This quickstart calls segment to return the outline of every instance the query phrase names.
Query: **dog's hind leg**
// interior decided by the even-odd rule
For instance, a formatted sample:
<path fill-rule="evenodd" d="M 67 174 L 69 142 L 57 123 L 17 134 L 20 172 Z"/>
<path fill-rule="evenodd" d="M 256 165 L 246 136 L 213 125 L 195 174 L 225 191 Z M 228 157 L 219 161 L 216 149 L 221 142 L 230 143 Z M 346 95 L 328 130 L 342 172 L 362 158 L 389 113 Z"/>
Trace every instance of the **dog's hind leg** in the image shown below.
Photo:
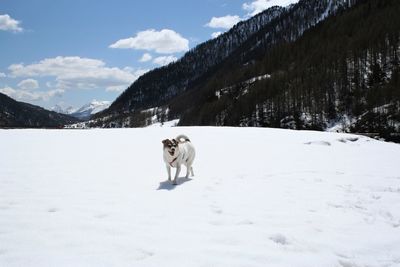
<path fill-rule="evenodd" d="M 187 170 L 186 175 L 186 178 L 190 177 L 189 176 L 190 173 L 192 177 L 193 175 L 194 177 L 193 169 L 192 165 L 190 164 L 192 163 L 186 165 Z"/>
<path fill-rule="evenodd" d="M 194 176 L 193 168 L 192 166 L 193 162 L 193 158 L 187 162 L 187 178 L 189 175 L 189 171 L 191 174 L 191 176 Z"/>
<path fill-rule="evenodd" d="M 187 169 L 186 173 L 186 177 L 184 178 L 188 179 L 189 178 L 190 168 L 191 170 L 191 165 L 187 164 L 189 165 L 186 165 L 186 169 Z"/>

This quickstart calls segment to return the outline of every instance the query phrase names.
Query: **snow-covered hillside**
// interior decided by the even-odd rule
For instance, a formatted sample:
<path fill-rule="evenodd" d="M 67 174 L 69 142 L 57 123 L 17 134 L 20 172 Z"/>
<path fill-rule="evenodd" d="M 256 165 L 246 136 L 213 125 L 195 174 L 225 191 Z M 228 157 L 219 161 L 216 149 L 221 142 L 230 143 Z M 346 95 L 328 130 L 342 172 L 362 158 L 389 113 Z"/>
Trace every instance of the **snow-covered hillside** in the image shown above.
<path fill-rule="evenodd" d="M 334 133 L 248 128 L 175 127 L 169 128 L 151 127 L 142 129 L 76 130 L 0 130 L 0 266 L 267 266 L 336 266 L 340 267 L 373 266 L 400 266 L 400 146 L 358 136 Z M 188 180 L 180 177 L 178 186 L 174 187 L 166 181 L 166 172 L 162 157 L 162 140 L 183 133 L 188 135 L 198 151 L 194 166 L 195 177 Z"/>

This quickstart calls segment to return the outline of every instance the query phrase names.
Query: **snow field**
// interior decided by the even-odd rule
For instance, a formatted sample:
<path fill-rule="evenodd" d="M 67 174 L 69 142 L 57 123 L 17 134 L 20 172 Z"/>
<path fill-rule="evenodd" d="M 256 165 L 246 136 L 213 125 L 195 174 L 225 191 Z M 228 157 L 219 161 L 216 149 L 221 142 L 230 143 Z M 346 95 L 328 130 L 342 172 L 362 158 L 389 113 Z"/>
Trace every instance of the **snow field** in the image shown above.
<path fill-rule="evenodd" d="M 320 132 L 249 128 L 175 127 L 168 128 L 155 127 L 142 129 L 78 130 L 0 130 L 0 266 L 336 266 L 340 267 L 373 266 L 400 266 L 400 146 L 353 135 Z M 194 165 L 195 176 L 188 180 L 181 178 L 177 187 L 169 185 L 162 157 L 162 139 L 174 137 L 179 134 L 187 134 L 193 143 L 197 154 Z M 186 171 L 183 166 L 182 178 Z"/>

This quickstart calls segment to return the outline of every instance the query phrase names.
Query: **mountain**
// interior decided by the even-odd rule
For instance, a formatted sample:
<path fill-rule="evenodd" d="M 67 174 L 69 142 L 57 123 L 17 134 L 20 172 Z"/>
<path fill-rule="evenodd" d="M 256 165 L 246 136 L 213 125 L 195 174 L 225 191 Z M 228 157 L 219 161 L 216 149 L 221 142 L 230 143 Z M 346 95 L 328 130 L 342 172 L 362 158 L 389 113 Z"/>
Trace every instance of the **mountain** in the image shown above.
<path fill-rule="evenodd" d="M 65 108 L 60 105 L 55 105 L 55 106 L 51 108 L 51 110 L 57 112 L 57 113 L 66 114 L 79 119 L 82 120 L 86 120 L 90 118 L 93 115 L 108 108 L 112 102 L 108 101 L 101 101 L 93 100 L 93 101 L 89 103 L 84 105 L 78 109 L 71 106 L 66 108 Z"/>
<path fill-rule="evenodd" d="M 49 111 L 37 106 L 22 102 L 15 101 L 15 100 L 1 93 L 0 94 L 0 128 L 8 127 L 27 128 L 52 128 L 61 127 L 67 124 L 76 123 L 78 119 L 65 115 L 57 113 L 53 111 Z"/>
<path fill-rule="evenodd" d="M 68 115 L 74 113 L 76 110 L 77 109 L 71 106 L 64 108 L 63 106 L 56 104 L 58 105 L 56 105 L 49 109 L 52 111 L 63 114 L 67 114 Z"/>
<path fill-rule="evenodd" d="M 399 36 L 400 22 L 398 16 L 400 1 L 390 0 L 360 0 L 356 1 L 322 0 L 303 0 L 287 8 L 274 7 L 233 27 L 230 31 L 191 50 L 175 63 L 152 71 L 139 78 L 106 110 L 98 114 L 93 125 L 105 127 L 143 126 L 153 122 L 155 117 L 160 121 L 180 119 L 179 125 L 252 126 L 326 130 L 333 125 L 341 125 L 340 130 L 344 131 L 376 133 L 387 138 L 400 132 L 399 61 Z"/>
<path fill-rule="evenodd" d="M 153 70 L 142 76 L 135 82 L 113 102 L 107 112 L 110 113 L 130 112 L 144 108 L 151 108 L 162 104 L 184 91 L 189 90 L 192 84 L 200 81 L 203 75 L 213 70 L 214 66 L 223 61 L 227 57 L 253 34 L 258 31 L 277 17 L 284 11 L 284 8 L 278 7 L 273 7 L 247 21 L 239 23 L 235 26 L 227 33 L 223 34 L 216 38 L 199 45 L 194 49 L 188 52 L 180 59 L 176 62 L 160 68 Z"/>
<path fill-rule="evenodd" d="M 82 120 L 86 120 L 90 118 L 93 115 L 106 109 L 110 106 L 111 102 L 109 101 L 101 101 L 93 100 L 93 101 L 70 113 L 70 115 L 77 118 Z"/>
<path fill-rule="evenodd" d="M 337 9 L 351 5 L 348 1 L 330 0 L 307 0 L 286 8 L 275 6 L 245 21 L 239 23 L 227 32 L 198 46 L 187 53 L 176 62 L 149 72 L 142 76 L 117 98 L 108 109 L 97 116 L 102 119 L 102 125 L 106 127 L 112 125 L 122 126 L 128 119 L 130 127 L 143 125 L 143 110 L 160 107 L 159 116 L 168 117 L 168 102 L 181 94 L 195 90 L 205 84 L 211 75 L 219 70 L 224 61 L 233 56 L 235 51 L 245 44 L 252 42 L 251 52 L 260 50 L 265 51 L 268 47 L 281 42 L 298 38 L 305 30 L 310 28 L 329 14 L 333 14 Z M 249 60 L 243 64 L 251 65 L 253 60 Z M 257 40 L 253 40 L 256 37 L 262 37 Z M 169 114 L 175 117 L 179 114 Z M 275 30 L 267 32 L 270 28 Z"/>
<path fill-rule="evenodd" d="M 399 37 L 400 21 L 396 14 L 400 8 L 400 1 L 360 1 L 352 8 L 338 12 L 307 31 L 297 41 L 277 44 L 264 51 L 260 51 L 249 55 L 253 44 L 259 37 L 253 36 L 248 43 L 236 50 L 234 55 L 210 78 L 208 84 L 197 89 L 197 96 L 183 97 L 175 101 L 176 105 L 191 101 L 191 106 L 180 116 L 182 125 L 202 125 L 207 124 L 220 125 L 260 126 L 305 129 L 325 130 L 332 122 L 342 124 L 345 131 L 379 133 L 383 135 L 399 132 L 399 52 Z M 266 74 L 270 75 L 268 79 L 263 79 L 249 85 L 244 81 Z M 251 67 L 243 67 L 244 56 L 255 59 Z M 229 67 L 229 72 L 223 71 Z"/>

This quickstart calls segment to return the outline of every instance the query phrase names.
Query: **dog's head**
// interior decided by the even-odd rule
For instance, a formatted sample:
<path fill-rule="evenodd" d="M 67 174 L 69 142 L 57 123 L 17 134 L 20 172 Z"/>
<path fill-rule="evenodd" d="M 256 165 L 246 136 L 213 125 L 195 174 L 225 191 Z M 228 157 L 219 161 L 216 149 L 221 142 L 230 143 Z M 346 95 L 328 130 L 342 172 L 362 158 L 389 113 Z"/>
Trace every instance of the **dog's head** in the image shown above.
<path fill-rule="evenodd" d="M 174 139 L 170 140 L 168 139 L 166 139 L 162 141 L 164 147 L 164 151 L 166 151 L 172 156 L 174 156 L 178 146 L 178 141 Z"/>

